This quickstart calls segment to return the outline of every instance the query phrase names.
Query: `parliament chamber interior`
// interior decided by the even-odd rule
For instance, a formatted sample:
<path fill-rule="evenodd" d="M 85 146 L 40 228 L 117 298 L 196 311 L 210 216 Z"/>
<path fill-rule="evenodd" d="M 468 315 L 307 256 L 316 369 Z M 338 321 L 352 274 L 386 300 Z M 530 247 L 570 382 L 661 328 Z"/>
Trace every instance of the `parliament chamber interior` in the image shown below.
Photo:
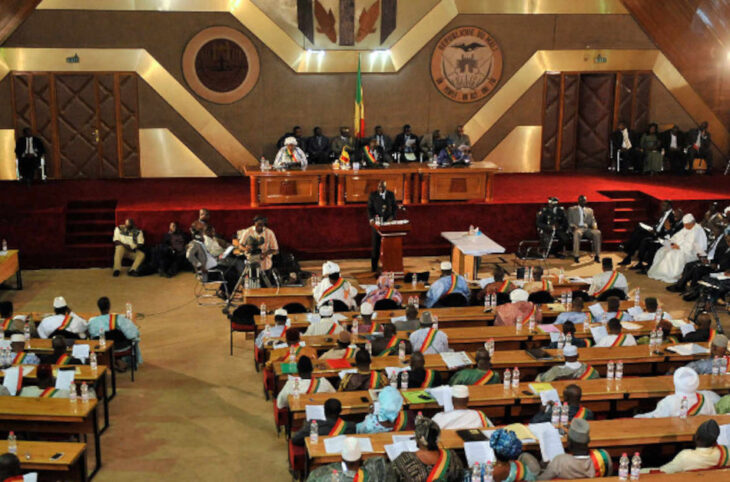
<path fill-rule="evenodd" d="M 563 479 L 687 481 L 730 479 L 730 265 L 730 1 L 717 0 L 2 0 L 0 12 L 0 481 L 211 481 L 502 482 Z"/>

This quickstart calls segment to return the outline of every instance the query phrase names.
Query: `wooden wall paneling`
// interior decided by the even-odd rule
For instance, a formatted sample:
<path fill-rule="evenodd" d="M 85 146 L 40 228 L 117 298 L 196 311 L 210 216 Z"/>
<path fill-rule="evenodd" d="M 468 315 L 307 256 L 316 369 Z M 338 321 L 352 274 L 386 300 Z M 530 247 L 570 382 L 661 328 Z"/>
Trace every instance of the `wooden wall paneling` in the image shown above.
<path fill-rule="evenodd" d="M 550 74 L 545 74 L 544 79 L 543 105 L 542 120 L 542 134 L 541 171 L 554 171 L 557 167 L 557 135 L 559 131 L 560 89 L 560 75 Z"/>
<path fill-rule="evenodd" d="M 31 96 L 34 132 L 43 142 L 46 153 L 45 157 L 46 161 L 46 174 L 50 177 L 54 177 L 56 161 L 53 148 L 54 143 L 53 119 L 50 75 L 47 73 L 34 73 L 32 76 L 30 92 Z"/>
<path fill-rule="evenodd" d="M 51 115 L 52 143 L 50 147 L 53 153 L 53 177 L 59 179 L 61 178 L 61 168 L 60 141 L 58 115 L 58 93 L 56 87 L 56 74 L 50 72 L 49 77 L 50 105 Z"/>
<path fill-rule="evenodd" d="M 557 171 L 561 170 L 560 169 L 562 146 L 563 128 L 565 111 L 564 107 L 565 79 L 565 74 L 561 72 L 560 77 L 559 94 L 558 101 L 559 103 L 556 142 L 554 168 Z"/>
<path fill-rule="evenodd" d="M 118 127 L 117 134 L 119 145 L 120 177 L 139 177 L 141 173 L 139 149 L 139 110 L 138 77 L 136 73 L 116 73 L 117 83 L 117 123 Z"/>
<path fill-rule="evenodd" d="M 98 137 L 97 146 L 99 158 L 99 178 L 119 178 L 121 173 L 118 133 L 117 91 L 116 86 L 116 74 L 99 74 L 95 76 L 97 96 L 97 121 Z"/>
<path fill-rule="evenodd" d="M 98 177 L 98 153 L 95 130 L 97 129 L 97 108 L 95 82 L 95 74 L 57 74 L 55 84 L 57 93 L 58 125 L 61 172 L 61 177 L 65 179 L 79 178 L 85 179 Z"/>
<path fill-rule="evenodd" d="M 619 97 L 615 100 L 618 107 L 618 118 L 615 122 L 616 126 L 620 120 L 626 122 L 627 126 L 633 128 L 632 119 L 632 110 L 634 90 L 634 81 L 635 75 L 631 72 L 623 73 L 617 77 L 616 85 Z"/>
<path fill-rule="evenodd" d="M 562 121 L 560 139 L 561 137 L 561 149 L 559 152 L 560 169 L 575 169 L 576 162 L 577 131 L 579 108 L 580 110 L 579 95 L 581 80 L 580 74 L 575 73 L 565 74 L 563 93 L 564 112 Z"/>
<path fill-rule="evenodd" d="M 12 105 L 13 113 L 13 122 L 16 136 L 20 135 L 23 129 L 27 127 L 32 127 L 32 117 L 31 86 L 31 75 L 19 73 L 12 75 L 11 84 Z"/>
<path fill-rule="evenodd" d="M 650 94 L 652 79 L 652 73 L 636 73 L 636 89 L 634 94 L 635 100 L 635 106 L 633 122 L 633 128 L 639 132 L 644 132 L 647 128 L 652 119 L 650 119 Z"/>
<path fill-rule="evenodd" d="M 585 170 L 606 169 L 608 161 L 608 146 L 614 102 L 613 95 L 615 91 L 615 74 L 603 74 L 585 74 L 581 76 L 581 83 L 579 93 L 579 108 L 576 151 L 576 169 Z"/>

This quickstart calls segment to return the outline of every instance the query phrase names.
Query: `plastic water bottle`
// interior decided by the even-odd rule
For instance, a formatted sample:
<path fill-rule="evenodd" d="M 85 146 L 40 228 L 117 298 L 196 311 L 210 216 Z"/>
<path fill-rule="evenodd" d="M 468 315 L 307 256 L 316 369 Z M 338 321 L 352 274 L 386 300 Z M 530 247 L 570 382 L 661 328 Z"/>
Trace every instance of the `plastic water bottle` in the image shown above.
<path fill-rule="evenodd" d="M 572 306 L 572 292 L 569 291 L 567 294 L 567 304 L 569 307 Z"/>
<path fill-rule="evenodd" d="M 511 384 L 511 372 L 509 368 L 508 368 L 504 370 L 503 383 L 504 390 L 510 390 Z"/>
<path fill-rule="evenodd" d="M 487 349 L 489 353 L 491 359 L 492 356 L 493 357 L 495 350 L 495 342 L 494 338 L 490 338 L 488 341 L 488 347 Z"/>
<path fill-rule="evenodd" d="M 484 312 L 486 312 L 490 311 L 491 307 L 491 296 L 490 294 L 486 294 L 484 300 Z"/>
<path fill-rule="evenodd" d="M 293 389 L 292 394 L 295 399 L 298 399 L 300 396 L 300 390 L 301 392 L 300 385 L 300 379 L 299 377 L 295 377 L 293 383 Z M 313 379 L 310 383 L 314 383 Z"/>
<path fill-rule="evenodd" d="M 521 332 L 523 323 L 522 322 L 521 320 L 517 319 L 515 322 L 515 330 L 518 335 Z"/>
<path fill-rule="evenodd" d="M 658 308 L 655 314 L 655 318 L 657 323 L 661 322 L 663 318 L 663 310 L 660 308 Z"/>
<path fill-rule="evenodd" d="M 683 396 L 680 405 L 679 417 L 682 419 L 686 419 L 688 414 L 688 407 L 689 409 L 688 401 L 686 396 Z"/>
<path fill-rule="evenodd" d="M 639 480 L 640 476 L 641 464 L 641 460 L 639 452 L 635 452 L 632 458 L 631 462 L 630 479 L 633 480 Z"/>
<path fill-rule="evenodd" d="M 288 362 L 291 364 L 297 363 L 296 362 L 296 356 L 295 352 L 291 350 L 291 347 L 290 350 L 288 358 Z"/>
<path fill-rule="evenodd" d="M 31 338 L 31 331 L 30 324 L 27 320 L 24 325 L 24 339 L 27 345 Z"/>
<path fill-rule="evenodd" d="M 372 355 L 372 345 L 370 341 L 368 339 L 365 344 L 365 348 L 368 353 L 368 354 Z"/>
<path fill-rule="evenodd" d="M 562 292 L 561 295 L 561 303 L 563 306 L 567 305 L 567 294 L 566 292 Z"/>
<path fill-rule="evenodd" d="M 720 371 L 720 358 L 716 356 L 716 357 L 713 358 L 711 375 L 714 377 L 718 376 Z"/>
<path fill-rule="evenodd" d="M 556 403 L 556 404 L 552 405 L 551 412 L 551 423 L 553 427 L 558 428 L 560 423 L 561 414 L 560 405 Z"/>
<path fill-rule="evenodd" d="M 629 474 L 629 459 L 626 453 L 623 453 L 620 459 L 618 472 L 618 476 L 619 480 L 628 480 Z"/>
<path fill-rule="evenodd" d="M 560 349 L 562 349 L 565 345 L 566 342 L 565 337 L 561 332 L 558 336 L 557 344 L 557 348 Z"/>
<path fill-rule="evenodd" d="M 352 333 L 353 337 L 357 335 L 359 327 L 359 323 L 357 318 L 354 318 L 352 322 Z"/>
<path fill-rule="evenodd" d="M 623 364 L 622 360 L 619 360 L 616 364 L 615 378 L 617 382 L 621 382 L 623 375 Z"/>
<path fill-rule="evenodd" d="M 571 332 L 570 334 L 569 332 L 565 337 L 565 345 L 572 345 L 572 341 L 573 341 Z"/>
<path fill-rule="evenodd" d="M 127 302 L 126 305 L 125 316 L 130 320 L 134 319 L 133 318 L 133 307 L 131 302 Z"/>
<path fill-rule="evenodd" d="M 75 385 L 72 381 L 69 386 L 69 400 L 72 404 L 77 402 L 77 396 L 76 387 Z"/>
<path fill-rule="evenodd" d="M 6 239 L 2 239 L 2 247 L 1 252 L 3 255 L 8 253 L 8 245 Z"/>
<path fill-rule="evenodd" d="M 610 360 L 607 365 L 607 373 L 606 378 L 609 382 L 610 381 L 614 379 L 615 368 L 614 360 Z"/>
<path fill-rule="evenodd" d="M 640 294 L 640 289 L 638 286 L 635 290 L 634 302 L 634 306 L 639 308 L 641 299 Z"/>
<path fill-rule="evenodd" d="M 390 386 L 396 389 L 398 388 L 398 378 L 396 372 L 392 373 L 389 379 Z"/>
<path fill-rule="evenodd" d="M 723 376 L 727 374 L 727 359 L 724 357 L 720 357 L 719 364 L 719 374 Z"/>
<path fill-rule="evenodd" d="M 401 390 L 404 390 L 408 388 L 409 375 L 407 370 L 400 373 L 402 374 L 401 375 L 400 386 Z"/>
<path fill-rule="evenodd" d="M 563 402 L 563 403 L 560 416 L 560 424 L 567 429 L 568 428 L 569 414 L 569 407 L 567 403 L 568 402 Z"/>
<path fill-rule="evenodd" d="M 520 378 L 520 374 L 519 369 L 518 367 L 514 367 L 512 374 L 512 386 L 515 390 L 519 388 Z"/>
<path fill-rule="evenodd" d="M 565 272 L 563 268 L 561 268 L 559 274 L 558 279 L 558 283 L 560 284 L 564 284 L 565 278 Z"/>
<path fill-rule="evenodd" d="M 267 317 L 267 308 L 265 303 L 262 303 L 260 306 L 260 316 L 263 321 L 265 321 Z"/>
<path fill-rule="evenodd" d="M 98 367 L 98 362 L 96 353 L 93 351 L 91 351 L 90 356 L 90 367 L 93 372 L 97 371 Z"/>
<path fill-rule="evenodd" d="M 438 316 L 434 315 L 432 316 L 433 322 L 432 326 L 435 331 L 439 330 L 438 329 Z"/>
<path fill-rule="evenodd" d="M 106 342 L 105 331 L 101 330 L 99 334 L 99 345 L 100 347 L 104 347 L 106 346 Z"/>
<path fill-rule="evenodd" d="M 12 454 L 17 454 L 17 438 L 14 432 L 15 431 L 10 431 L 8 437 L 8 452 Z"/>
<path fill-rule="evenodd" d="M 316 420 L 312 420 L 310 424 L 310 443 L 313 444 L 317 444 L 319 435 L 318 432 L 318 424 Z"/>
<path fill-rule="evenodd" d="M 413 289 L 414 287 L 414 290 L 417 286 L 417 278 L 415 274 L 412 276 L 411 285 Z"/>
<path fill-rule="evenodd" d="M 528 324 L 528 330 L 530 333 L 534 333 L 535 332 L 536 324 L 535 314 L 534 313 L 530 315 L 530 316 Z"/>
<path fill-rule="evenodd" d="M 488 461 L 485 466 L 484 481 L 485 482 L 493 482 L 493 466 L 491 461 Z"/>
<path fill-rule="evenodd" d="M 398 348 L 398 353 L 399 361 L 403 362 L 406 358 L 406 348 L 405 341 L 401 340 L 399 343 Z"/>
<path fill-rule="evenodd" d="M 84 381 L 81 386 L 81 399 L 83 403 L 88 403 L 89 401 L 89 392 L 88 385 Z"/>
<path fill-rule="evenodd" d="M 649 351 L 650 355 L 654 354 L 656 346 L 656 332 L 657 331 L 653 330 L 650 332 L 649 339 Z"/>
<path fill-rule="evenodd" d="M 471 478 L 471 482 L 482 482 L 482 477 L 480 464 L 478 462 L 474 464 L 474 469 L 473 467 Z"/>

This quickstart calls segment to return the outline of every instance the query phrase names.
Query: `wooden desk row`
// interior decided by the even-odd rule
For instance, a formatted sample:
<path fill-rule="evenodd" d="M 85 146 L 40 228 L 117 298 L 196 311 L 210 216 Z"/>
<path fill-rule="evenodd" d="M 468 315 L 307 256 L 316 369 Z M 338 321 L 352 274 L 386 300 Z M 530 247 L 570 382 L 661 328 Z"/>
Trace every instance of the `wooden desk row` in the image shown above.
<path fill-rule="evenodd" d="M 22 278 L 19 260 L 19 250 L 13 250 L 9 250 L 4 254 L 0 256 L 0 284 L 15 275 L 16 290 L 22 290 Z"/>
<path fill-rule="evenodd" d="M 704 421 L 713 418 L 721 425 L 730 423 L 730 415 L 718 415 L 714 416 L 697 416 L 684 419 L 674 418 L 639 419 L 623 419 L 590 421 L 590 447 L 606 449 L 612 457 L 620 456 L 621 452 L 629 452 L 649 450 L 665 454 L 670 457 L 676 454 L 678 445 L 685 445 L 691 443 L 696 430 Z M 329 437 L 320 437 L 318 444 L 313 444 L 306 438 L 306 447 L 309 458 L 309 468 L 340 461 L 342 457 L 338 454 L 327 454 L 324 441 Z M 392 443 L 392 432 L 363 435 L 351 435 L 359 438 L 369 437 L 372 443 L 373 452 L 362 453 L 364 458 L 386 455 L 384 446 Z M 463 441 L 454 430 L 442 430 L 440 444 L 444 449 L 463 450 Z M 538 450 L 538 443 L 525 443 L 522 450 L 531 451 Z M 414 432 L 402 432 L 398 435 L 412 434 Z M 563 443 L 567 442 L 564 436 Z"/>
<path fill-rule="evenodd" d="M 621 360 L 624 364 L 624 376 L 657 375 L 666 373 L 672 368 L 684 365 L 694 360 L 703 358 L 708 355 L 699 355 L 683 356 L 664 350 L 657 354 L 650 354 L 648 346 L 636 346 L 605 348 L 579 348 L 579 360 L 594 367 L 602 377 L 605 376 L 607 362 Z M 536 360 L 523 350 L 514 350 L 496 351 L 492 360 L 492 368 L 501 371 L 507 368 L 519 367 L 521 379 L 525 381 L 533 381 L 538 373 L 552 366 L 564 363 L 561 351 L 557 350 L 545 350 L 554 358 L 550 360 Z M 439 354 L 425 355 L 425 368 L 437 370 L 443 378 L 448 378 L 459 369 L 449 369 Z M 387 357 L 377 357 L 372 360 L 371 369 L 383 370 L 387 367 L 403 367 L 409 365 L 409 358 L 401 362 L 396 355 Z M 331 369 L 324 361 L 315 361 L 313 377 L 323 376 L 332 379 L 336 379 L 340 370 Z M 282 362 L 274 362 L 273 367 L 276 379 L 275 388 L 276 394 L 282 388 L 288 375 L 282 374 Z M 475 353 L 467 352 L 473 367 Z"/>
<path fill-rule="evenodd" d="M 55 480 L 78 480 L 87 481 L 86 456 L 86 444 L 74 442 L 17 441 L 17 455 L 20 461 L 21 469 L 25 472 L 39 472 L 42 480 L 45 476 L 51 477 Z M 4 453 L 8 452 L 7 442 L 3 440 L 0 444 L 0 452 Z M 63 454 L 55 459 L 51 458 L 58 453 Z"/>
<path fill-rule="evenodd" d="M 245 167 L 245 174 L 250 177 L 251 197 L 251 206 L 282 204 L 317 204 L 321 206 L 366 202 L 370 193 L 375 191 L 380 181 L 386 181 L 398 200 L 406 204 L 436 201 L 479 200 L 488 201 L 492 199 L 494 174 L 500 170 L 495 164 L 488 162 L 476 162 L 467 167 L 429 168 L 426 163 L 411 163 L 393 164 L 383 169 L 361 169 L 357 171 L 350 169 L 335 169 L 330 165 L 309 165 L 303 169 L 283 171 L 275 170 L 262 170 L 260 166 Z"/>
<path fill-rule="evenodd" d="M 631 377 L 609 383 L 606 379 L 580 380 L 565 380 L 550 382 L 562 398 L 563 391 L 568 385 L 577 384 L 582 388 L 581 404 L 599 414 L 606 414 L 611 418 L 615 418 L 619 412 L 626 414 L 633 409 L 646 409 L 647 413 L 653 409 L 657 400 L 675 392 L 673 376 L 658 376 L 656 377 Z M 529 390 L 528 382 L 522 382 L 518 389 L 504 390 L 502 383 L 483 386 L 477 385 L 469 386 L 469 407 L 481 410 L 494 421 L 508 423 L 528 419 L 540 410 L 541 400 Z M 349 391 L 351 392 L 322 393 L 302 395 L 298 398 L 289 395 L 289 429 L 297 429 L 305 418 L 305 409 L 307 405 L 323 405 L 327 399 L 335 398 L 341 402 L 343 416 L 368 414 L 369 406 L 373 401 L 368 391 Z M 701 375 L 699 390 L 712 390 L 721 395 L 730 392 L 730 375 L 723 376 Z M 442 410 L 436 402 L 411 404 L 404 398 L 404 409 L 422 411 L 425 415 L 430 416 Z M 408 392 L 419 392 L 421 389 L 409 389 Z"/>

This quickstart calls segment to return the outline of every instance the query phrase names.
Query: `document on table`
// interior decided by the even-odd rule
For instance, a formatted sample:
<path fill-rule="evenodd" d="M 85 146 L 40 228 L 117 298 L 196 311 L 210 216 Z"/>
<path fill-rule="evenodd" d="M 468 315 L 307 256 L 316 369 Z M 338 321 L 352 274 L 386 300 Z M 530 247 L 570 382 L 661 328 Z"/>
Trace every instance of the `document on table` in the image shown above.
<path fill-rule="evenodd" d="M 720 435 L 718 436 L 717 443 L 719 445 L 730 446 L 730 424 L 720 425 Z"/>
<path fill-rule="evenodd" d="M 531 424 L 529 426 L 530 431 L 535 434 L 539 442 L 542 459 L 544 462 L 548 462 L 558 455 L 564 454 L 564 450 L 560 435 L 557 429 L 549 422 L 543 422 L 545 423 Z"/>
<path fill-rule="evenodd" d="M 415 452 L 418 450 L 414 435 L 392 435 L 393 443 L 384 446 L 386 453 L 391 461 L 395 460 L 402 452 Z"/>
<path fill-rule="evenodd" d="M 608 334 L 605 326 L 601 325 L 595 327 L 591 327 L 591 332 L 595 342 L 597 343 Z"/>
<path fill-rule="evenodd" d="M 542 405 L 545 406 L 550 402 L 554 402 L 558 406 L 560 406 L 560 399 L 557 390 L 553 388 L 549 390 L 541 391 L 539 393 Z"/>
<path fill-rule="evenodd" d="M 449 369 L 453 369 L 458 368 L 465 366 L 469 366 L 473 363 L 466 352 L 460 351 L 462 352 L 447 352 L 441 353 L 442 359 Z"/>
<path fill-rule="evenodd" d="M 621 325 L 624 329 L 629 330 L 638 330 L 642 328 L 642 325 L 636 323 L 625 321 L 620 323 L 622 324 Z"/>
<path fill-rule="evenodd" d="M 675 345 L 667 347 L 667 350 L 672 351 L 680 355 L 686 356 L 698 354 L 706 354 L 710 352 L 709 349 L 694 343 L 687 344 Z"/>
<path fill-rule="evenodd" d="M 539 324 L 538 327 L 543 333 L 555 333 L 559 335 L 560 331 L 557 326 L 556 326 L 552 324 Z"/>
<path fill-rule="evenodd" d="M 434 388 L 430 388 L 426 390 L 437 402 L 441 406 L 448 412 L 453 410 L 452 392 L 450 386 L 441 386 Z"/>
<path fill-rule="evenodd" d="M 90 345 L 86 344 L 74 344 L 72 350 L 72 356 L 84 362 L 89 358 L 90 354 Z"/>
<path fill-rule="evenodd" d="M 21 376 L 20 372 L 21 366 L 14 366 L 4 370 L 4 374 L 3 385 L 9 392 L 11 396 L 16 396 L 18 389 L 18 382 Z"/>
<path fill-rule="evenodd" d="M 56 382 L 55 387 L 56 389 L 65 390 L 69 389 L 69 388 L 74 381 L 75 375 L 75 370 L 59 370 L 56 376 Z M 72 389 L 76 389 L 73 386 Z"/>
<path fill-rule="evenodd" d="M 344 447 L 344 442 L 347 437 L 344 434 L 336 437 L 327 438 L 324 442 L 326 453 L 333 454 L 341 453 Z M 361 438 L 356 438 L 362 452 L 373 452 L 373 448 L 371 440 L 368 436 Z"/>
<path fill-rule="evenodd" d="M 338 374 L 341 380 L 342 379 L 344 378 L 346 374 L 351 373 L 357 373 L 357 369 L 356 368 L 352 368 L 352 369 L 343 370 L 338 373 Z"/>
<path fill-rule="evenodd" d="M 631 316 L 634 319 L 640 318 L 638 317 L 643 314 L 643 309 L 639 306 L 633 306 L 629 308 L 628 307 L 627 311 Z"/>
<path fill-rule="evenodd" d="M 305 405 L 306 421 L 317 420 L 326 420 L 325 412 L 324 409 L 324 405 Z"/>
<path fill-rule="evenodd" d="M 588 307 L 591 313 L 597 321 L 603 320 L 602 319 L 602 317 L 605 312 L 604 308 L 598 303 L 594 303 L 596 304 L 591 305 Z"/>
<path fill-rule="evenodd" d="M 469 442 L 464 442 L 464 449 L 467 460 L 468 467 L 473 467 L 475 463 L 484 464 L 488 462 L 495 462 L 496 458 L 488 440 L 487 441 Z"/>
<path fill-rule="evenodd" d="M 683 323 L 679 325 L 680 332 L 681 330 L 682 337 L 686 336 L 689 333 L 696 331 L 695 326 L 691 323 Z"/>

